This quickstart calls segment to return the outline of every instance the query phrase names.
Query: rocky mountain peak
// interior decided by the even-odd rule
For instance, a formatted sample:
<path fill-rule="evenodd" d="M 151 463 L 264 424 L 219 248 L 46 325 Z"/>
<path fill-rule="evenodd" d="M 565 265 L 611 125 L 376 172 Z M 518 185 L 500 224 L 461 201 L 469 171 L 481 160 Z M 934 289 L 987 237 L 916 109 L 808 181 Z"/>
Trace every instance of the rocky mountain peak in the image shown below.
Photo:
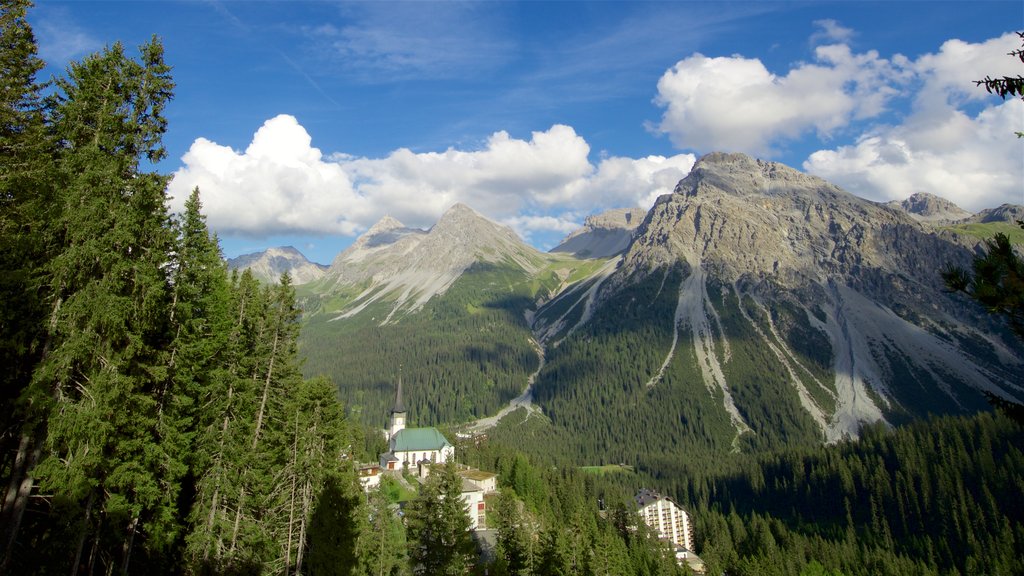
<path fill-rule="evenodd" d="M 294 284 L 304 284 L 322 278 L 327 267 L 322 265 L 311 262 L 298 250 L 291 246 L 269 248 L 264 251 L 242 255 L 227 261 L 228 268 L 241 271 L 249 269 L 258 280 L 268 283 L 276 283 L 282 274 L 286 272 L 291 276 Z"/>
<path fill-rule="evenodd" d="M 431 298 L 443 292 L 470 267 L 477 263 L 509 263 L 532 271 L 540 260 L 538 252 L 520 240 L 511 229 L 489 220 L 464 204 L 458 203 L 447 210 L 429 231 L 403 227 L 394 219 L 379 222 L 336 258 L 328 274 L 329 281 L 337 286 L 367 285 L 364 299 L 344 314 L 355 314 L 371 303 L 383 299 L 394 300 L 394 310 L 419 308 Z"/>
<path fill-rule="evenodd" d="M 569 234 L 552 252 L 570 253 L 580 258 L 607 258 L 624 252 L 629 245 L 635 230 L 642 222 L 647 212 L 639 208 L 620 208 L 589 216 L 585 220 L 584 226 Z"/>
<path fill-rule="evenodd" d="M 794 191 L 811 192 L 833 198 L 840 189 L 819 178 L 806 174 L 780 163 L 756 159 L 744 154 L 715 152 L 705 155 L 696 162 L 689 175 L 678 184 L 673 193 L 685 196 L 698 196 L 705 192 L 724 193 L 736 196 L 748 196 L 779 195 Z"/>
<path fill-rule="evenodd" d="M 969 221 L 982 223 L 999 222 L 1004 222 L 1015 223 L 1020 220 L 1024 220 L 1024 206 L 1012 204 L 1004 204 L 996 208 L 982 210 Z"/>
<path fill-rule="evenodd" d="M 905 211 L 917 220 L 926 222 L 953 221 L 961 220 L 970 217 L 971 213 L 961 208 L 952 202 L 933 194 L 922 192 L 918 192 L 901 201 L 892 201 L 886 204 L 891 207 Z"/>
<path fill-rule="evenodd" d="M 406 227 L 400 221 L 389 215 L 385 215 L 366 231 L 365 235 L 372 235 Z"/>
<path fill-rule="evenodd" d="M 671 195 L 662 196 L 639 228 L 620 268 L 603 285 L 600 300 L 608 301 L 639 278 L 667 274 L 666 270 L 683 270 L 676 315 L 677 325 L 687 326 L 697 351 L 708 345 L 704 335 L 718 329 L 721 311 L 738 305 L 737 314 L 750 324 L 752 337 L 763 338 L 785 365 L 806 410 L 830 439 L 856 433 L 857 423 L 882 418 L 885 411 L 916 410 L 898 377 L 898 361 L 914 364 L 922 382 L 954 380 L 965 389 L 996 391 L 1007 371 L 1001 364 L 984 358 L 966 359 L 965 352 L 949 347 L 946 331 L 984 321 L 946 294 L 938 271 L 950 264 L 969 266 L 971 252 L 938 236 L 904 212 L 857 197 L 823 180 L 782 165 L 733 154 L 711 154 L 701 159 Z M 835 405 L 827 411 L 806 395 L 818 384 L 802 388 L 799 367 L 788 359 L 796 356 L 771 342 L 774 333 L 783 333 L 788 326 L 773 324 L 786 306 L 796 307 L 799 321 L 815 327 L 813 333 L 830 342 L 832 357 L 825 363 L 836 368 L 828 402 Z M 703 360 L 706 382 L 723 381 L 712 354 Z M 1020 361 L 993 339 L 995 353 L 1014 365 Z M 736 304 L 726 305 L 710 295 L 727 292 Z M 957 393 L 941 386 L 935 391 L 959 403 Z M 728 407 L 739 435 L 745 431 L 736 411 Z M 867 402 L 868 388 L 882 399 Z M 719 353 L 728 356 L 727 343 Z"/>

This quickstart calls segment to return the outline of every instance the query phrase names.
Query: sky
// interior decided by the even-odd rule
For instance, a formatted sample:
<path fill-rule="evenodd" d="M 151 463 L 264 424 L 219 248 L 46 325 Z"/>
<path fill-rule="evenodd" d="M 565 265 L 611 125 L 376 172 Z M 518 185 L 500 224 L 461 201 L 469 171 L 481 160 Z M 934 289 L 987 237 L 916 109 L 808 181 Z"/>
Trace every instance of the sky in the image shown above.
<path fill-rule="evenodd" d="M 131 49 L 158 35 L 178 86 L 167 110 L 166 158 L 155 169 L 174 176 L 167 191 L 174 211 L 198 185 L 207 218 L 227 258 L 289 244 L 315 262 L 326 263 L 386 214 L 412 227 L 429 228 L 453 203 L 463 202 L 488 218 L 507 225 L 538 249 L 548 250 L 592 214 L 619 207 L 650 207 L 658 196 L 671 192 L 700 156 L 713 151 L 742 152 L 820 176 L 872 201 L 902 200 L 914 192 L 933 192 L 973 212 L 1005 203 L 1024 204 L 1024 138 L 1024 101 L 988 95 L 973 80 L 1024 73 L 1024 62 L 1006 54 L 1023 44 L 1015 31 L 1024 30 L 1024 2 L 1015 1 L 627 2 L 521 2 L 145 1 L 38 1 L 28 15 L 47 66 L 41 78 L 62 74 L 68 64 L 119 40 Z"/>

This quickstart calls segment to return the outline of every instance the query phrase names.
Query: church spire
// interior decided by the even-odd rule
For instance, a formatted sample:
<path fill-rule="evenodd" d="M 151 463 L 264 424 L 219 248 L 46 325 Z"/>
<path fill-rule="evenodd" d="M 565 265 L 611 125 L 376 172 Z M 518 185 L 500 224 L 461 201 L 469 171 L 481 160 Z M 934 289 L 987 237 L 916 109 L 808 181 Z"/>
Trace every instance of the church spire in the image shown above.
<path fill-rule="evenodd" d="M 400 369 L 396 394 L 396 398 L 394 408 L 392 409 L 392 413 L 404 413 L 407 411 L 404 404 L 402 394 L 402 388 L 401 367 Z"/>

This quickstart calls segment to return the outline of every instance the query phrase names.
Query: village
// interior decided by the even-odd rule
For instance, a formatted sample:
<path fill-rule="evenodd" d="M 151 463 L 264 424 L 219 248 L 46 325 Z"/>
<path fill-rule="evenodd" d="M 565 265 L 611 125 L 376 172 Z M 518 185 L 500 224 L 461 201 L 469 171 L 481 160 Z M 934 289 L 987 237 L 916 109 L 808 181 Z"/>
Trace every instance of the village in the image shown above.
<path fill-rule="evenodd" d="M 455 446 L 436 427 L 408 427 L 407 410 L 402 397 L 402 385 L 400 377 L 396 389 L 395 404 L 390 412 L 388 427 L 382 431 L 389 449 L 382 454 L 377 463 L 362 463 L 357 465 L 359 481 L 364 491 L 379 489 L 383 478 L 391 478 L 410 493 L 418 492 L 418 485 L 428 478 L 434 465 L 442 465 L 455 459 Z M 693 524 L 688 513 L 673 500 L 654 491 L 643 488 L 638 491 L 634 499 L 637 516 L 656 534 L 673 548 L 676 560 L 682 566 L 687 566 L 695 574 L 706 573 L 704 562 L 693 552 L 694 544 Z M 461 496 L 469 521 L 469 525 L 482 555 L 487 556 L 493 554 L 496 538 L 495 529 L 487 523 L 488 502 L 493 500 L 499 491 L 497 474 L 459 464 L 458 473 L 462 480 Z M 397 506 L 400 514 L 404 502 L 400 501 Z M 468 440 L 473 440 L 474 436 L 466 435 Z"/>

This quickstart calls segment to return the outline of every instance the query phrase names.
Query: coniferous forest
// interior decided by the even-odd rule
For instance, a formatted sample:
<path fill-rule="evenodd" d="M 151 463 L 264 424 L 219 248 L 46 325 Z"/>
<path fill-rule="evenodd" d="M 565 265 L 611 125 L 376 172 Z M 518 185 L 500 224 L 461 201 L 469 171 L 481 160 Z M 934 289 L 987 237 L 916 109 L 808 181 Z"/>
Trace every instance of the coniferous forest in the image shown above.
<path fill-rule="evenodd" d="M 165 192 L 169 178 L 154 167 L 164 156 L 165 109 L 176 87 L 158 37 L 134 50 L 116 43 L 71 65 L 61 77 L 43 81 L 26 0 L 0 0 L 0 479 L 2 574 L 325 574 L 672 575 L 688 573 L 636 517 L 632 496 L 639 487 L 657 488 L 687 508 L 696 522 L 696 550 L 713 575 L 1024 574 L 1024 427 L 997 412 L 919 420 L 893 430 L 866 426 L 860 438 L 827 446 L 802 422 L 791 438 L 771 437 L 729 453 L 726 423 L 681 419 L 669 430 L 673 445 L 663 450 L 649 424 L 636 417 L 659 406 L 678 414 L 702 411 L 686 394 L 688 357 L 672 367 L 652 406 L 621 406 L 628 391 L 642 386 L 657 358 L 638 356 L 635 367 L 608 366 L 626 385 L 606 398 L 580 385 L 579 399 L 607 409 L 586 414 L 552 403 L 550 418 L 520 411 L 503 420 L 485 439 L 456 447 L 460 462 L 498 473 L 500 494 L 487 503 L 496 544 L 481 555 L 460 505 L 461 482 L 454 465 L 442 466 L 411 496 L 390 477 L 369 494 L 361 491 L 353 462 L 376 460 L 377 441 L 352 412 L 380 410 L 379 402 L 339 397 L 339 385 L 324 378 L 304 378 L 298 345 L 302 314 L 287 274 L 275 285 L 261 285 L 248 273 L 230 274 L 203 214 L 200 189 L 193 192 L 180 216 L 169 213 Z M 611 328 L 598 325 L 548 360 L 553 367 L 538 393 L 575 383 L 569 347 L 579 347 L 597 364 Z M 524 327 L 502 334 L 509 348 L 469 356 L 466 371 L 485 372 L 494 356 L 525 376 L 535 363 Z M 472 412 L 461 405 L 438 406 L 432 421 L 446 425 L 491 410 L 518 393 L 515 381 L 486 381 L 487 395 Z M 628 313 L 615 329 L 638 341 L 668 338 L 663 326 L 630 325 Z M 443 336 L 429 334 L 424 342 L 411 355 L 436 358 L 444 353 Z M 482 330 L 509 311 L 498 306 L 469 327 Z M 615 472 L 597 473 L 581 465 L 627 463 Z M 384 338 L 362 344 L 399 354 Z M 352 362 L 349 373 L 370 374 L 373 370 Z"/>

